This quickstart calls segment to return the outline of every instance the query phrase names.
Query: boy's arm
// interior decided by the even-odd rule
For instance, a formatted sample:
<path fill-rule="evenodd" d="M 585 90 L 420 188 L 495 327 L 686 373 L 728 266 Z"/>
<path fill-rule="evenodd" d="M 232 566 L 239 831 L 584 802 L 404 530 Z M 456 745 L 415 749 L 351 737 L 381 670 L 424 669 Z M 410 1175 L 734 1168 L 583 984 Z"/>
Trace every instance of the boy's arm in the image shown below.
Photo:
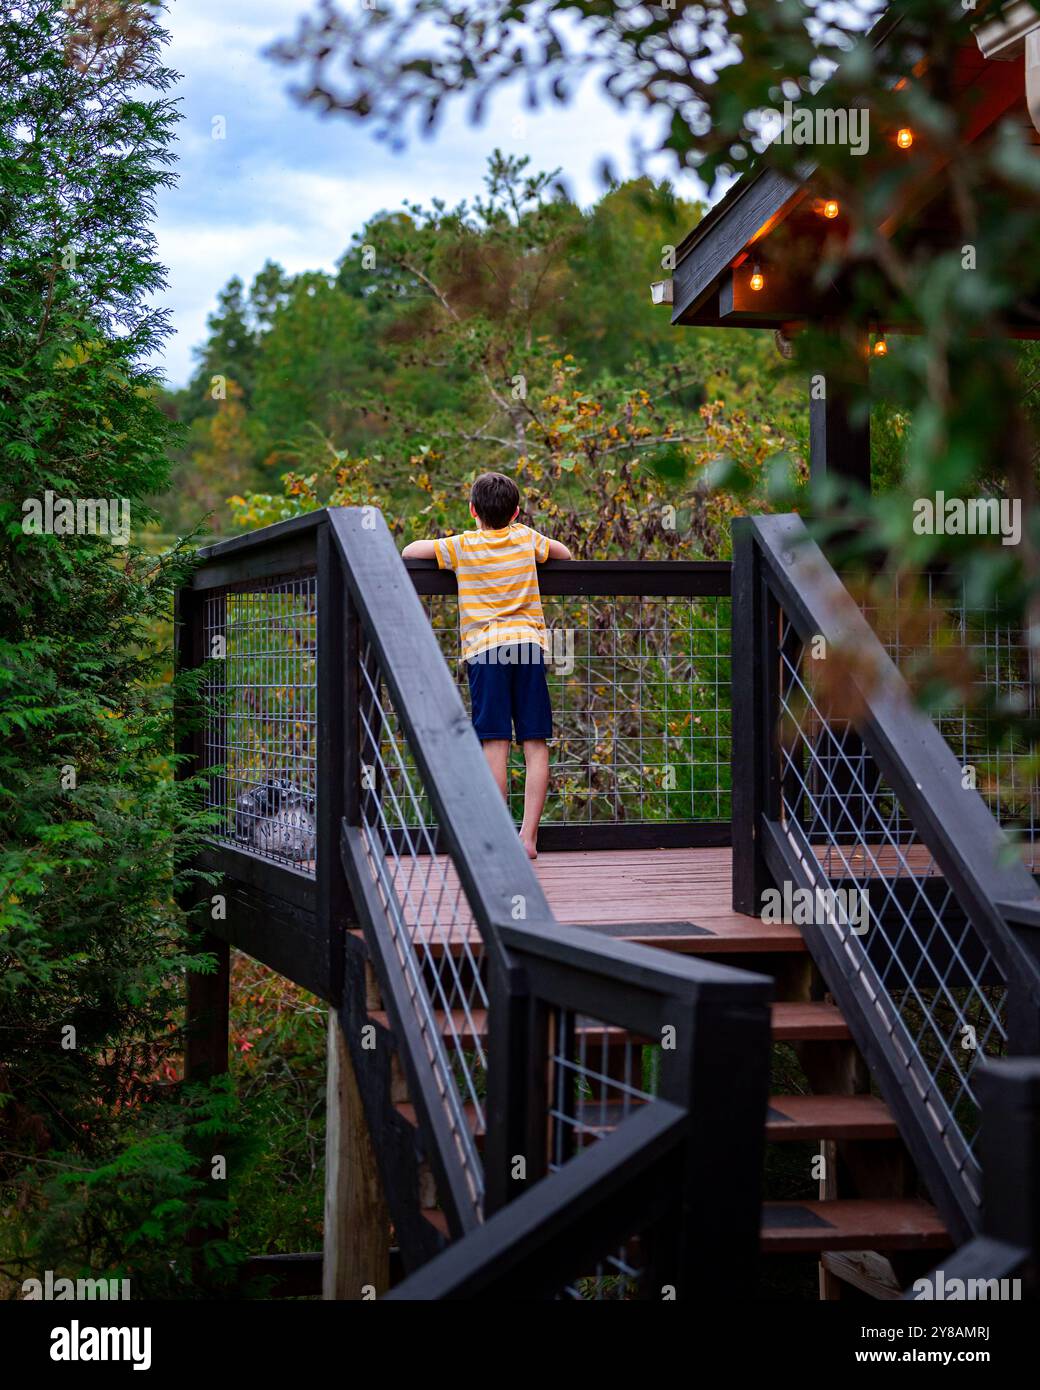
<path fill-rule="evenodd" d="M 552 539 L 545 535 L 536 531 L 531 528 L 527 528 L 533 540 L 535 562 L 541 564 L 551 559 L 560 560 L 572 560 L 571 553 L 567 547 L 560 542 Z"/>
<path fill-rule="evenodd" d="M 435 541 L 431 539 L 423 539 L 408 543 L 401 552 L 404 559 L 436 559 Z"/>

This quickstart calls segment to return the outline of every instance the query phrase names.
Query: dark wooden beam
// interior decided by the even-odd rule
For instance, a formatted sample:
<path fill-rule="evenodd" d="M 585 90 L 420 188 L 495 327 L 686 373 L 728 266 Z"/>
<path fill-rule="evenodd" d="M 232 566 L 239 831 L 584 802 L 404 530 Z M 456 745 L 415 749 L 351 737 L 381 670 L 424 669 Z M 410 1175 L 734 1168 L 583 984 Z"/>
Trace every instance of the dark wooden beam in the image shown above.
<path fill-rule="evenodd" d="M 330 996 L 328 940 L 314 911 L 226 876 L 218 890 L 225 900 L 226 920 L 211 923 L 213 934 L 326 1001 Z"/>
<path fill-rule="evenodd" d="M 356 786 L 347 787 L 347 778 L 356 775 L 356 746 L 352 743 L 348 754 L 347 731 L 357 732 L 346 708 L 349 683 L 357 679 L 354 615 L 347 608 L 346 580 L 341 556 L 327 524 L 317 531 L 318 614 L 316 699 L 317 705 L 317 763 L 316 910 L 319 932 L 325 939 L 328 956 L 329 998 L 337 1005 L 341 1000 L 344 930 L 359 925 L 339 859 L 339 830 L 349 799 L 356 793 Z M 348 673 L 346 662 L 348 654 L 355 665 Z"/>
<path fill-rule="evenodd" d="M 742 518 L 733 522 L 732 699 L 732 910 L 757 917 L 761 911 L 763 891 L 775 886 L 764 856 L 760 836 L 761 821 L 768 808 L 767 798 L 776 794 L 771 785 L 774 759 L 771 701 L 775 698 L 779 630 L 775 603 L 768 603 L 760 571 L 760 561 L 748 521 Z"/>
<path fill-rule="evenodd" d="M 984 1232 L 997 1240 L 1026 1246 L 1033 1262 L 1040 1258 L 1040 1059 L 1022 1057 L 988 1061 L 978 1074 L 981 1109 L 981 1146 L 983 1162 Z"/>
<path fill-rule="evenodd" d="M 768 231 L 789 201 L 799 192 L 799 184 L 784 174 L 767 168 L 752 178 L 717 220 L 713 221 L 677 264 L 673 273 L 673 323 L 686 323 L 688 315 L 695 313 L 703 297 L 711 293 L 718 278 L 747 246 Z"/>
<path fill-rule="evenodd" d="M 324 510 L 306 513 L 271 525 L 216 541 L 199 549 L 198 558 L 207 563 L 273 545 L 280 544 L 289 539 L 298 539 L 315 531 L 325 524 Z"/>
<path fill-rule="evenodd" d="M 230 963 L 230 946 L 224 940 L 209 932 L 203 934 L 195 949 L 200 954 L 212 954 L 216 960 L 216 970 L 204 975 L 194 970 L 188 972 L 184 1076 L 187 1082 L 205 1081 L 228 1072 Z"/>
<path fill-rule="evenodd" d="M 543 598 L 564 596 L 723 597 L 730 593 L 730 561 L 649 561 L 625 559 L 608 561 L 550 561 L 538 567 L 539 588 Z M 423 595 L 457 593 L 457 579 L 453 572 L 439 569 L 435 561 L 409 559 L 405 564 L 417 593 Z"/>
<path fill-rule="evenodd" d="M 819 371 L 810 378 L 809 388 L 810 428 L 810 479 L 815 483 L 825 478 L 849 479 L 869 491 L 871 478 L 869 418 L 855 419 L 856 398 L 867 389 L 869 378 L 869 362 L 865 352 L 851 343 L 840 373 Z"/>
<path fill-rule="evenodd" d="M 199 881 L 189 880 L 178 891 L 178 902 L 193 926 L 202 929 L 192 951 L 215 956 L 216 971 L 205 975 L 189 969 L 186 978 L 186 1008 L 184 1042 L 184 1074 L 186 1082 L 203 1081 L 228 1071 L 230 956 L 228 943 L 204 928 L 209 925 Z M 179 588 L 175 598 L 174 628 L 177 672 L 197 670 L 206 660 L 203 629 L 203 600 L 193 588 Z M 199 710 L 180 687 L 175 692 L 176 747 L 181 759 L 175 772 L 179 781 L 197 774 L 204 764 L 204 742 Z M 177 871 L 182 874 L 188 867 L 188 862 L 178 856 Z"/>

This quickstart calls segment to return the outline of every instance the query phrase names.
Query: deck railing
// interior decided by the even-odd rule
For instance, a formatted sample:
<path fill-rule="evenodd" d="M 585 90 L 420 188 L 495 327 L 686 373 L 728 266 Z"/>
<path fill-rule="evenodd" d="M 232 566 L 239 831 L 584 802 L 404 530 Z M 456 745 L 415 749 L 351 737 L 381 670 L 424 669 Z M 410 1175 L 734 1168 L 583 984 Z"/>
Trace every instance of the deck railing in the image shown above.
<path fill-rule="evenodd" d="M 399 1176 L 402 1140 L 387 1082 L 372 1079 L 381 1064 L 358 1042 L 371 1008 L 346 937 L 362 934 L 419 1129 L 410 1186 L 421 1159 L 432 1167 L 439 1204 L 469 1280 L 486 1281 L 484 1232 L 522 1199 L 524 1221 L 493 1225 L 497 1271 L 523 1268 L 525 1280 L 559 1296 L 661 1296 L 662 1285 L 678 1286 L 681 1296 L 706 1295 L 720 1268 L 747 1279 L 757 1259 L 761 1160 L 769 1051 L 768 981 L 759 976 L 650 950 L 556 923 L 487 765 L 422 603 L 380 515 L 368 509 L 331 509 L 212 546 L 179 603 L 181 665 L 207 666 L 207 711 L 200 730 L 183 741 L 196 769 L 209 767 L 214 838 L 199 867 L 221 874 L 227 909 L 210 931 L 310 988 L 336 1006 L 355 1066 L 406 1268 L 414 1268 L 431 1252 Z M 644 576 L 622 566 L 609 579 L 610 598 L 698 594 L 705 581 L 686 568 Z M 581 825 L 553 827 L 579 846 L 596 821 L 583 806 Z M 665 630 L 656 625 L 646 661 L 670 660 Z M 613 835 L 623 828 L 616 798 L 603 829 Z"/>
<path fill-rule="evenodd" d="M 547 850 L 726 844 L 729 837 L 731 771 L 730 706 L 730 565 L 726 562 L 572 561 L 541 566 L 538 577 L 551 647 L 547 670 L 554 715 L 550 789 L 540 842 Z M 408 561 L 408 569 L 464 702 L 468 703 L 467 681 L 460 655 L 455 577 L 428 561 Z M 522 807 L 523 765 L 518 751 L 510 767 L 510 804 L 518 820 Z"/>
<path fill-rule="evenodd" d="M 598 940 L 591 931 L 509 925 L 501 929 L 512 967 L 496 1004 L 500 1016 L 513 1019 L 509 1099 L 500 1089 L 496 1143 L 489 1143 L 489 1173 L 510 1174 L 511 1201 L 496 1208 L 479 1231 L 434 1259 L 394 1291 L 391 1298 L 606 1299 L 714 1298 L 753 1277 L 760 1237 L 759 1216 L 739 1195 L 760 1187 L 765 1127 L 753 1123 L 764 1104 L 770 1037 L 760 977 L 664 953 L 655 962 L 620 941 Z M 523 1182 L 516 1182 L 518 1158 L 527 1163 Z"/>
<path fill-rule="evenodd" d="M 977 1084 L 981 1099 L 980 1145 L 983 1161 L 983 1199 L 980 1228 L 974 1236 L 927 1275 L 914 1281 L 903 1296 L 904 1301 L 967 1300 L 1036 1300 L 1040 1294 L 1040 1057 L 1002 1059 L 980 1067 Z"/>
<path fill-rule="evenodd" d="M 732 782 L 730 565 L 726 562 L 574 562 L 541 567 L 540 580 L 551 645 L 548 673 L 554 713 L 550 788 L 540 841 L 546 849 L 722 845 L 730 843 Z M 223 585 L 208 592 L 202 618 L 206 653 L 224 652 L 213 672 L 206 761 L 222 770 L 211 779 L 209 806 L 223 816 L 224 837 L 266 857 L 313 872 L 316 724 L 316 574 L 261 580 L 249 587 Z M 887 651 L 901 668 L 912 672 L 922 649 L 940 645 L 960 678 L 980 695 L 968 707 L 953 700 L 934 713 L 935 722 L 955 755 L 977 775 L 979 790 L 997 820 L 1021 837 L 1031 868 L 1040 813 L 1040 783 L 1036 761 L 1013 725 L 994 742 L 988 696 L 998 695 L 1030 717 L 1036 697 L 1024 644 L 996 613 L 976 606 L 932 577 L 918 577 L 911 596 L 895 594 L 893 611 L 865 610 Z M 406 565 L 465 704 L 469 693 L 459 647 L 454 577 L 427 561 Z M 510 806 L 517 820 L 522 812 L 523 766 L 517 749 L 510 765 Z M 426 802 L 409 807 L 408 830 L 420 830 Z M 855 741 L 848 739 L 844 753 L 852 761 Z M 892 818 L 891 834 L 902 834 L 898 819 Z"/>
<path fill-rule="evenodd" d="M 204 757 L 207 766 L 215 769 L 209 781 L 208 808 L 223 817 L 222 837 L 269 860 L 286 861 L 309 868 L 315 859 L 317 582 L 315 573 L 259 582 L 246 588 L 224 586 L 206 594 L 203 610 L 203 649 L 212 660 L 208 692 L 211 714 L 207 724 Z"/>
<path fill-rule="evenodd" d="M 737 1204 L 726 1220 L 745 1235 L 739 1258 L 753 1261 L 758 1179 L 707 1125 L 717 1110 L 707 1071 L 728 1076 L 738 1056 L 750 1059 L 720 1133 L 740 1133 L 748 1154 L 757 1154 L 753 1115 L 764 1100 L 766 1040 L 762 981 L 560 927 L 551 915 L 469 725 L 453 630 L 454 578 L 427 563 L 403 565 L 378 513 L 349 509 L 317 513 L 212 546 L 179 603 L 180 665 L 208 668 L 204 724 L 181 741 L 195 768 L 208 768 L 214 838 L 199 867 L 224 875 L 226 916 L 209 929 L 334 1003 L 355 1032 L 366 1005 L 343 994 L 345 934 L 365 934 L 449 1228 L 467 1240 L 442 1258 L 439 1288 L 505 1289 L 496 1272 L 514 1269 L 560 1296 L 650 1289 L 678 1257 L 661 1232 L 692 1219 L 718 1235 L 700 1185 L 681 1187 L 664 1216 L 640 1205 L 645 1173 L 705 1174 Z M 542 849 L 726 844 L 732 803 L 736 907 L 756 914 L 768 885 L 867 890 L 867 931 L 838 904 L 824 925 L 802 928 L 954 1234 L 979 1230 L 978 1058 L 1037 1052 L 1039 902 L 1029 873 L 995 863 L 999 831 L 978 795 L 962 789 L 962 756 L 917 709 L 854 602 L 790 517 L 745 522 L 734 569 L 732 670 L 729 639 L 730 573 L 728 565 L 547 564 L 539 577 L 554 641 L 559 787 L 540 841 Z M 613 1215 L 594 1251 L 582 1233 L 593 1193 L 613 1195 Z M 818 636 L 833 655 L 852 642 L 857 656 L 838 685 L 812 653 Z M 655 1039 L 677 1018 L 686 1051 L 662 1050 Z M 414 1227 L 403 1211 L 394 1218 L 404 1245 Z M 1020 796 L 997 807 L 1023 819 Z M 412 1269 L 431 1247 L 405 1251 Z"/>
<path fill-rule="evenodd" d="M 381 517 L 346 508 L 328 515 L 347 597 L 345 737 L 349 774 L 342 833 L 343 863 L 396 1034 L 403 1039 L 410 1086 L 451 1231 L 461 1237 L 524 1192 L 549 1211 L 557 1181 L 594 1141 L 605 1146 L 616 1181 L 653 1158 L 694 1170 L 690 1076 L 713 1056 L 740 1114 L 725 1123 L 721 1088 L 717 1093 L 719 1133 L 711 1120 L 712 1088 L 697 1091 L 698 1144 L 717 1162 L 735 1123 L 749 1152 L 756 1151 L 752 1117 L 764 1103 L 768 1044 L 765 980 L 693 961 L 662 961 L 656 954 L 556 923 L 491 774 L 426 614 Z M 598 1291 L 637 1288 L 650 1267 L 634 1263 L 632 1235 L 657 1277 L 665 1267 L 681 1270 L 686 1287 L 694 1276 L 694 1250 L 722 1235 L 701 1212 L 696 1240 L 680 1208 L 701 1205 L 706 1188 L 685 1180 L 667 1190 L 668 1218 L 619 1201 L 601 1210 L 595 1250 L 567 1235 L 577 1213 L 557 1213 L 536 1263 L 548 1270 L 564 1249 L 574 1277 L 589 1277 Z M 749 1207 L 735 1222 L 741 1261 L 755 1258 Z M 669 1236 L 666 1259 L 663 1230 L 673 1223 L 689 1231 L 690 1249 L 681 1253 Z M 642 1071 L 661 1058 L 659 1089 L 649 1090 Z M 662 1040 L 674 1026 L 683 1040 L 665 1059 Z M 743 1072 L 733 1055 L 739 1033 L 748 1058 Z M 705 1020 L 717 1009 L 716 1025 L 708 1036 Z M 643 1042 L 621 1038 L 630 1027 Z M 744 1193 L 756 1188 L 751 1169 Z"/>
<path fill-rule="evenodd" d="M 1021 863 L 1008 862 L 1008 843 L 979 794 L 964 785 L 961 765 L 937 728 L 914 703 L 901 676 L 861 612 L 797 517 L 751 518 L 738 527 L 734 579 L 734 738 L 746 752 L 749 775 L 734 786 L 734 902 L 742 911 L 761 913 L 768 890 L 781 888 L 807 895 L 799 925 L 952 1231 L 961 1237 L 979 1228 L 981 1200 L 976 1074 L 980 1058 L 1040 1051 L 1040 935 L 1029 920 L 1040 901 L 1032 876 Z"/>
<path fill-rule="evenodd" d="M 875 582 L 882 576 L 841 575 L 894 663 L 926 704 L 931 718 L 997 821 L 1020 845 L 1023 861 L 1035 872 L 1040 866 L 1037 832 L 1040 825 L 1040 767 L 1035 748 L 1038 682 L 1026 636 L 1001 613 L 998 599 L 974 596 L 963 577 L 939 570 L 896 574 L 885 585 Z"/>

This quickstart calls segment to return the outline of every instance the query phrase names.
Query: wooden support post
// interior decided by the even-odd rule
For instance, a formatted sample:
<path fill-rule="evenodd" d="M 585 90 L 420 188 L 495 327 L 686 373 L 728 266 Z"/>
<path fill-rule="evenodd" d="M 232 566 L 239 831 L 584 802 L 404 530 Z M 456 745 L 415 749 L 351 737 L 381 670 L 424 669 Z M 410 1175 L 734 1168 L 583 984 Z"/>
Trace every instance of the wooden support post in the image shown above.
<path fill-rule="evenodd" d="M 703 996 L 683 1018 L 676 1008 L 677 1047 L 662 1053 L 660 1098 L 684 1106 L 690 1118 L 690 1132 L 682 1151 L 681 1171 L 676 1174 L 677 1204 L 670 1231 L 656 1231 L 653 1241 L 657 1256 L 666 1261 L 650 1274 L 651 1288 L 659 1279 L 676 1285 L 678 1299 L 691 1305 L 717 1296 L 720 1290 L 754 1288 L 757 1276 L 761 1237 L 761 1197 L 771 1050 L 769 1000 L 772 982 L 760 976 L 750 976 L 746 996 L 740 1005 Z"/>
<path fill-rule="evenodd" d="M 209 932 L 204 932 L 196 947 L 197 953 L 214 955 L 217 963 L 215 972 L 206 974 L 189 971 L 187 982 L 187 1007 L 184 1074 L 186 1082 L 204 1081 L 228 1071 L 230 984 L 230 948 L 227 942 Z"/>
<path fill-rule="evenodd" d="M 198 952 L 216 956 L 216 970 L 210 974 L 188 971 L 185 1035 L 184 1084 L 204 1083 L 229 1071 L 230 949 L 229 943 L 205 931 L 193 948 Z M 213 1220 L 205 1228 L 193 1226 L 188 1233 L 188 1244 L 192 1251 L 192 1279 L 197 1289 L 205 1291 L 210 1274 L 202 1255 L 202 1247 L 206 1241 L 227 1238 L 227 1219 Z M 221 1135 L 212 1134 L 203 1139 L 197 1137 L 193 1150 L 196 1160 L 195 1175 L 223 1193 L 227 1192 L 227 1181 L 213 1178 L 213 1157 L 226 1151 Z"/>
<path fill-rule="evenodd" d="M 389 1219 L 371 1139 L 349 1049 L 336 1011 L 330 1008 L 328 1024 L 326 1153 L 323 1261 L 323 1299 L 328 1300 L 356 1300 L 378 1296 L 389 1289 Z"/>
<path fill-rule="evenodd" d="M 347 663 L 356 663 L 356 626 L 348 609 L 344 569 L 327 523 L 319 529 L 316 540 L 317 556 L 317 791 L 316 888 L 318 924 L 324 938 L 329 966 L 329 999 L 335 1007 L 342 1001 L 344 962 L 344 931 L 357 923 L 339 856 L 340 832 L 356 770 L 352 747 L 348 750 L 348 730 L 356 716 L 356 705 L 348 711 L 347 700 L 356 699 L 356 669 Z"/>
<path fill-rule="evenodd" d="M 983 1168 L 983 1231 L 989 1238 L 1028 1248 L 1033 1266 L 1032 1277 L 1040 1282 L 1040 1058 L 1013 1057 L 989 1061 L 977 1073 L 981 1110 L 981 1152 Z"/>
<path fill-rule="evenodd" d="M 544 1104 L 543 1088 L 531 1087 L 529 1074 L 530 1034 L 533 1008 L 531 999 L 523 988 L 523 973 L 500 968 L 493 960 L 488 971 L 489 998 L 488 1085 L 486 1104 L 487 1135 L 484 1154 L 485 1184 L 484 1215 L 490 1216 L 544 1175 L 544 1155 L 531 1145 L 529 1127 L 533 1107 Z M 527 1181 L 514 1181 L 512 1169 L 516 1155 L 523 1155 L 527 1164 Z"/>
<path fill-rule="evenodd" d="M 743 519 L 733 522 L 732 630 L 732 903 L 734 911 L 759 916 L 763 892 L 774 885 L 762 851 L 761 826 L 763 814 L 769 809 L 775 816 L 778 790 L 775 750 L 775 727 L 778 672 L 778 623 L 775 603 L 770 602 L 761 581 L 759 561 L 749 521 Z"/>
<path fill-rule="evenodd" d="M 214 956 L 217 968 L 209 974 L 187 971 L 184 1040 L 184 1083 L 203 1083 L 229 1072 L 230 945 L 200 922 L 199 885 L 191 880 L 178 891 L 178 901 L 192 925 L 202 929 L 191 947 L 196 953 Z M 189 586 L 177 590 L 174 616 L 176 669 L 180 672 L 196 669 L 206 660 L 203 626 L 204 610 L 202 597 Z M 196 774 L 205 764 L 205 742 L 197 708 L 193 709 L 179 690 L 175 710 L 176 748 L 182 759 L 175 772 L 179 780 Z M 206 1228 L 192 1227 L 187 1236 L 192 1253 L 193 1282 L 201 1292 L 206 1289 L 208 1273 L 201 1249 L 206 1241 L 226 1237 L 226 1223 L 212 1221 Z M 205 1142 L 197 1141 L 196 1175 L 204 1181 L 216 1182 L 226 1192 L 226 1183 L 213 1178 L 212 1156 L 225 1150 L 220 1135 L 209 1135 Z M 178 873 L 188 867 L 182 862 L 177 862 Z"/>
<path fill-rule="evenodd" d="M 201 954 L 212 954 L 216 960 L 216 971 L 205 975 L 192 971 L 187 974 L 184 1073 L 186 1081 L 202 1081 L 228 1071 L 230 960 L 230 945 L 198 922 L 198 898 L 202 889 L 195 882 L 178 893 L 180 905 L 202 930 L 194 949 Z M 174 614 L 176 669 L 180 673 L 199 668 L 208 657 L 204 645 L 202 597 L 188 586 L 177 590 Z M 203 734 L 199 724 L 199 711 L 193 708 L 178 693 L 175 711 L 176 747 L 183 761 L 176 767 L 178 780 L 195 774 L 204 766 L 205 750 Z M 178 871 L 188 867 L 178 863 Z"/>
<path fill-rule="evenodd" d="M 809 406 L 810 478 L 813 484 L 825 479 L 848 479 L 869 491 L 871 483 L 869 416 L 859 420 L 857 407 L 861 408 L 869 382 L 869 363 L 862 335 L 857 333 L 848 345 L 848 351 L 842 372 L 817 373 L 811 378 Z"/>

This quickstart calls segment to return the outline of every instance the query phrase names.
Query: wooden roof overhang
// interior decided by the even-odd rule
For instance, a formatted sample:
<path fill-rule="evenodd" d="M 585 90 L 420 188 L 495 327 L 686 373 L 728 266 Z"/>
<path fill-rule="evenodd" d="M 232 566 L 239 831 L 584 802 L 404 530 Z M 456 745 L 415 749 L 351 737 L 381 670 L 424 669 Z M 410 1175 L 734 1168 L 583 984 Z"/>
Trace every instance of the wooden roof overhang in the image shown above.
<path fill-rule="evenodd" d="M 773 166 L 767 149 L 752 169 L 739 179 L 678 246 L 672 278 L 672 324 L 724 327 L 790 328 L 805 322 L 841 319 L 848 310 L 848 296 L 839 282 L 820 283 L 819 272 L 828 238 L 844 234 L 842 217 L 830 222 L 819 214 L 819 201 L 828 193 L 807 161 L 791 172 Z M 979 140 L 1009 113 L 1018 119 L 1036 145 L 1040 141 L 1027 112 L 1022 61 L 984 59 L 973 39 L 961 49 L 952 79 L 957 108 L 964 112 L 964 139 Z M 892 207 L 879 227 L 884 236 L 898 239 L 905 252 L 925 246 L 949 250 L 956 219 L 946 213 L 942 187 L 943 161 L 937 157 Z M 1024 304 L 1008 325 L 1015 336 L 1040 337 L 1040 309 Z M 900 156 L 890 140 L 872 142 L 877 148 L 861 158 L 880 167 Z M 750 276 L 757 263 L 766 281 L 759 291 L 750 289 Z M 888 324 L 889 331 L 914 331 L 914 324 Z"/>

